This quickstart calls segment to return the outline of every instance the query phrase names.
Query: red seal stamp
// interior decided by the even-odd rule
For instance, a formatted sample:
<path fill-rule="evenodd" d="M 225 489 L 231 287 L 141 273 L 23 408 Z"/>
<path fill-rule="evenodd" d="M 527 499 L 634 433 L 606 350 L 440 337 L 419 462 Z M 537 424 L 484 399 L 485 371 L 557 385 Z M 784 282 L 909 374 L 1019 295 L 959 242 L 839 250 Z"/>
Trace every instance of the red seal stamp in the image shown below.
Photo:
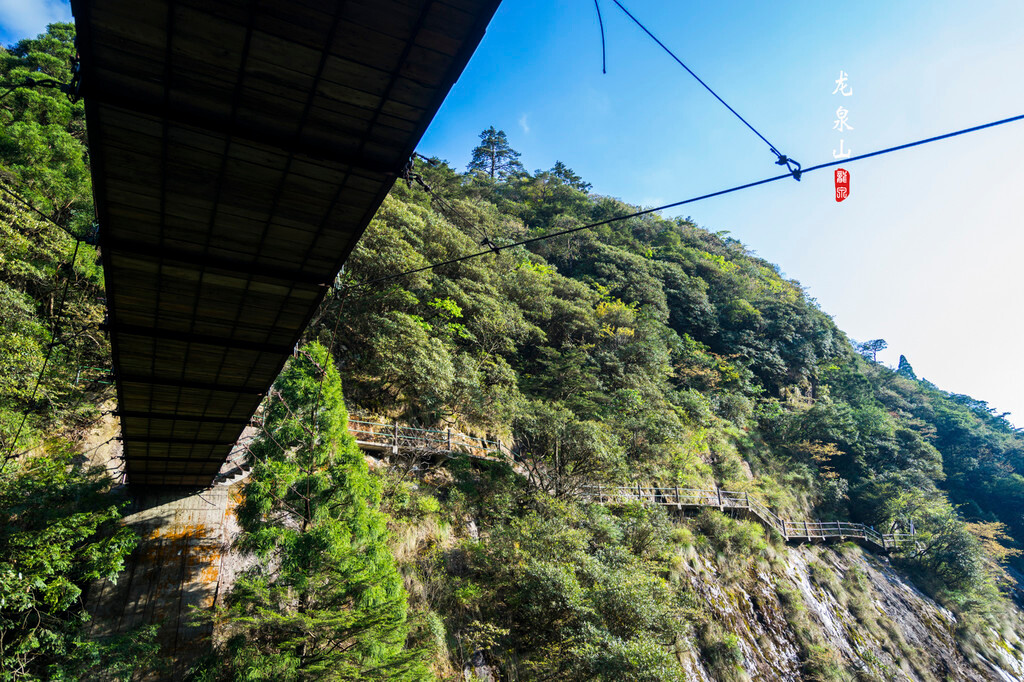
<path fill-rule="evenodd" d="M 849 196 L 850 188 L 850 177 L 849 172 L 841 168 L 836 169 L 834 174 L 835 178 L 835 196 L 837 202 L 841 202 Z"/>

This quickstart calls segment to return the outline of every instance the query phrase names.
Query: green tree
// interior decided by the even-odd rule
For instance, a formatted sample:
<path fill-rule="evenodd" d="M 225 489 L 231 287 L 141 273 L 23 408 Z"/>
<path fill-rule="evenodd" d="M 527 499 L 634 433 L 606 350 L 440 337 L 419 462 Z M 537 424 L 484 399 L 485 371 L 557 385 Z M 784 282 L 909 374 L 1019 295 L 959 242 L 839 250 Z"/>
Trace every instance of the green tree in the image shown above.
<path fill-rule="evenodd" d="M 503 130 L 497 130 L 492 126 L 480 133 L 480 144 L 472 150 L 472 159 L 468 167 L 470 171 L 481 171 L 487 174 L 491 179 L 504 178 L 522 172 L 523 167 L 519 160 L 520 153 L 512 149 L 508 142 L 506 134 Z"/>
<path fill-rule="evenodd" d="M 82 102 L 72 103 L 67 96 L 55 88 L 19 87 L 0 101 L 0 176 L 0 180 L 11 182 L 37 207 L 61 224 L 83 233 L 93 218 L 91 184 L 86 146 L 84 106 Z M 70 83 L 75 52 L 75 30 L 72 24 L 55 23 L 48 26 L 47 31 L 36 38 L 21 40 L 8 51 L 0 50 L 0 93 L 13 85 L 23 84 L 28 79 Z"/>
<path fill-rule="evenodd" d="M 75 452 L 65 444 L 55 441 L 48 444 L 51 452 L 27 458 L 6 467 L 0 474 L 0 680 L 69 680 L 94 678 L 98 668 L 119 679 L 129 676 L 135 663 L 145 663 L 154 651 L 147 646 L 146 637 L 136 633 L 115 642 L 89 640 L 84 632 L 89 619 L 84 609 L 83 589 L 90 581 L 116 578 L 137 539 L 130 529 L 115 525 L 120 516 L 119 503 L 106 494 L 111 482 L 102 469 L 90 469 L 74 462 Z"/>
<path fill-rule="evenodd" d="M 522 461 L 531 482 L 539 489 L 559 497 L 576 493 L 580 487 L 597 479 L 602 473 L 612 469 L 621 458 L 621 448 L 600 422 L 579 420 L 559 403 L 547 400 L 536 400 L 526 406 L 515 427 L 521 451 Z"/>
<path fill-rule="evenodd" d="M 592 185 L 586 182 L 570 168 L 561 161 L 556 161 L 550 172 L 554 176 L 558 178 L 568 185 L 583 192 L 587 192 L 591 189 Z"/>
<path fill-rule="evenodd" d="M 911 380 L 917 380 L 916 375 L 911 365 L 904 355 L 901 354 L 899 358 L 899 362 L 897 370 L 897 374 Z"/>
<path fill-rule="evenodd" d="M 858 344 L 858 351 L 863 355 L 870 358 L 873 362 L 877 362 L 877 353 L 882 350 L 886 349 L 888 346 L 887 342 L 883 339 L 874 339 Z"/>
<path fill-rule="evenodd" d="M 259 558 L 257 565 L 238 579 L 228 599 L 223 623 L 229 635 L 224 651 L 215 655 L 202 673 L 208 678 L 231 680 L 410 680 L 428 677 L 422 662 L 423 652 L 404 648 L 408 630 L 406 593 L 387 544 L 386 518 L 378 509 L 381 494 L 348 430 L 340 378 L 326 349 L 318 343 L 306 345 L 279 376 L 264 416 L 264 428 L 251 447 L 254 467 L 237 514 L 242 528 L 239 545 Z"/>

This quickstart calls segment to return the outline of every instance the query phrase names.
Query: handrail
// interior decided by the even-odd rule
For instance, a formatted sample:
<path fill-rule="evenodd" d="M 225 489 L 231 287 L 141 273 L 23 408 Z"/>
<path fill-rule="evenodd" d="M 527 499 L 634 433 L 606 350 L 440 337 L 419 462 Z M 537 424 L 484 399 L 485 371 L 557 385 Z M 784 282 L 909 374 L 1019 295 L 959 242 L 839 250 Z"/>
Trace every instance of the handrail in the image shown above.
<path fill-rule="evenodd" d="M 394 422 L 389 424 L 361 419 L 359 413 L 350 413 L 349 430 L 359 443 L 388 446 L 396 450 L 432 450 L 450 453 L 460 452 L 474 458 L 489 459 L 515 458 L 512 452 L 501 440 L 494 441 L 473 436 L 454 430 L 427 429 L 405 425 Z"/>
<path fill-rule="evenodd" d="M 358 413 L 349 413 L 348 430 L 360 445 L 377 445 L 393 448 L 395 452 L 401 450 L 441 452 L 450 455 L 457 453 L 473 458 L 494 461 L 514 460 L 514 453 L 504 443 L 471 436 L 455 430 L 424 429 L 394 422 L 389 424 L 357 418 Z M 243 466 L 248 460 L 248 456 L 240 453 L 234 457 L 230 457 L 217 475 L 217 481 L 225 480 L 232 471 Z M 237 466 L 229 469 L 227 462 Z"/>
<path fill-rule="evenodd" d="M 748 492 L 713 489 L 681 488 L 674 486 L 643 486 L 638 484 L 633 486 L 615 486 L 593 485 L 583 486 L 578 493 L 582 499 L 603 504 L 617 504 L 627 502 L 637 502 L 678 508 L 689 507 L 745 510 L 751 513 L 763 523 L 779 532 L 786 541 L 839 538 L 866 541 L 885 551 L 907 544 L 917 544 L 916 533 L 880 533 L 872 527 L 859 523 L 840 521 L 796 520 L 781 518 Z"/>
<path fill-rule="evenodd" d="M 887 551 L 903 544 L 917 542 L 914 533 L 881 533 L 864 524 L 840 521 L 796 520 L 782 518 L 747 491 L 732 491 L 720 489 L 682 488 L 675 486 L 606 486 L 599 484 L 580 487 L 578 495 L 585 500 L 602 504 L 632 502 L 682 508 L 689 507 L 745 510 L 751 513 L 765 525 L 778 531 L 787 540 L 840 538 L 861 539 Z M 457 451 L 474 458 L 493 460 L 514 459 L 514 454 L 503 442 L 470 436 L 459 431 L 419 428 L 394 422 L 389 424 L 357 418 L 359 413 L 350 413 L 348 424 L 349 431 L 361 445 L 377 444 L 393 448 L 395 452 L 401 449 L 421 451 L 430 450 L 451 454 Z"/>

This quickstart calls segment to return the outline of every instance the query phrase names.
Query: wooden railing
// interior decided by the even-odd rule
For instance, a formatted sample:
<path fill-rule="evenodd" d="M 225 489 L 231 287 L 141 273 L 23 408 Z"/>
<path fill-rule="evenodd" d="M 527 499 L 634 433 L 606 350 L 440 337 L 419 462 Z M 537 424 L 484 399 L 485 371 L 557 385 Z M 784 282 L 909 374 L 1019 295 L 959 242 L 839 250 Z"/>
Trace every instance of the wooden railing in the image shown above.
<path fill-rule="evenodd" d="M 880 533 L 873 528 L 864 524 L 845 522 L 825 522 L 813 520 L 793 520 L 780 517 L 748 492 L 674 487 L 614 486 L 593 485 L 582 487 L 580 495 L 584 500 L 604 504 L 619 504 L 635 502 L 664 506 L 680 510 L 699 508 L 716 508 L 720 510 L 738 510 L 755 516 L 765 525 L 776 530 L 786 541 L 808 541 L 836 539 L 861 541 L 886 552 L 916 542 L 916 535 L 909 533 Z"/>
<path fill-rule="evenodd" d="M 580 488 L 579 496 L 584 500 L 604 504 L 621 504 L 635 502 L 665 506 L 676 509 L 712 508 L 735 510 L 753 515 L 765 525 L 775 530 L 787 541 L 857 540 L 887 552 L 917 542 L 914 533 L 879 533 L 872 527 L 857 523 L 786 519 L 779 516 L 749 492 L 714 489 L 681 488 L 676 486 L 615 486 L 591 485 Z M 470 436 L 452 429 L 426 429 L 390 422 L 374 421 L 357 413 L 350 413 L 349 430 L 361 448 L 389 451 L 395 454 L 403 451 L 425 455 L 436 453 L 450 455 L 458 453 L 472 458 L 512 462 L 515 458 L 511 450 L 499 440 L 491 440 Z"/>
<path fill-rule="evenodd" d="M 449 455 L 464 455 L 470 458 L 510 462 L 514 460 L 513 452 L 499 440 L 489 440 L 470 436 L 456 430 L 425 429 L 395 423 L 387 423 L 362 419 L 357 414 L 349 414 L 349 431 L 360 447 L 370 450 L 390 451 L 396 454 L 402 451 L 423 455 L 438 453 Z M 229 484 L 244 476 L 249 470 L 249 453 L 245 446 L 253 436 L 239 440 L 239 444 L 226 461 L 213 481 L 214 485 Z"/>
<path fill-rule="evenodd" d="M 368 449 L 389 450 L 396 454 L 402 450 L 425 454 L 438 452 L 448 454 L 464 454 L 474 458 L 511 461 L 513 457 L 511 450 L 499 440 L 491 440 L 470 436 L 453 429 L 427 429 L 403 425 L 397 422 L 389 423 L 360 418 L 359 414 L 351 414 L 349 420 L 349 432 L 353 435 L 360 446 Z"/>

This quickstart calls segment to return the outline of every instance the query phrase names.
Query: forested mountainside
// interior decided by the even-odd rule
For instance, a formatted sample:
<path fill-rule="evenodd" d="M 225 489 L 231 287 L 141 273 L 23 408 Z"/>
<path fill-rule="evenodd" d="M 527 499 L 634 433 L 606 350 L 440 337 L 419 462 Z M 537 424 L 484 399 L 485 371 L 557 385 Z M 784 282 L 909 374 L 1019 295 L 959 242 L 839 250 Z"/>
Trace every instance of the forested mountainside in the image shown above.
<path fill-rule="evenodd" d="M 561 165 L 550 171 L 460 174 L 443 164 L 417 166 L 440 203 L 418 185 L 397 184 L 350 260 L 338 294 L 320 321 L 322 341 L 337 326 L 336 353 L 350 403 L 428 424 L 449 423 L 514 439 L 524 456 L 560 458 L 544 467 L 547 489 L 562 494 L 585 482 L 659 481 L 700 486 L 714 483 L 757 491 L 782 511 L 860 521 L 884 529 L 914 525 L 932 548 L 919 559 L 943 577 L 942 591 L 952 601 L 971 601 L 985 582 L 984 542 L 997 537 L 1001 522 L 1014 540 L 1024 539 L 1024 436 L 983 402 L 945 392 L 916 377 L 908 361 L 897 372 L 864 358 L 800 286 L 732 238 L 703 231 L 691 221 L 647 215 L 390 280 L 373 281 L 479 250 L 481 235 L 500 245 L 636 211 L 618 200 L 585 194 L 586 185 Z"/>
<path fill-rule="evenodd" d="M 111 481 L 106 471 L 87 466 L 81 442 L 82 431 L 101 416 L 101 406 L 109 397 L 109 348 L 99 325 L 104 320 L 103 280 L 92 238 L 94 220 L 83 107 L 52 89 L 12 88 L 28 79 L 69 82 L 74 54 L 74 28 L 56 23 L 45 34 L 0 52 L 0 492 L 0 679 L 94 679 L 100 670 L 124 675 L 153 658 L 146 631 L 101 641 L 83 637 L 89 616 L 83 610 L 83 592 L 93 579 L 117 577 L 137 540 L 131 530 L 116 526 L 122 503 L 110 495 Z"/>
<path fill-rule="evenodd" d="M 1008 567 L 1021 567 L 1018 547 L 1024 540 L 1024 436 L 981 401 L 943 391 L 916 376 L 908 361 L 894 371 L 865 358 L 798 284 L 730 237 L 701 229 L 693 220 L 644 215 L 403 275 L 431 264 L 632 213 L 636 208 L 597 194 L 565 165 L 527 173 L 500 130 L 484 132 L 467 173 L 436 159 L 418 162 L 387 198 L 307 334 L 310 342 L 284 372 L 264 410 L 249 477 L 239 488 L 237 552 L 250 557 L 252 568 L 226 589 L 223 606 L 206 615 L 217 649 L 193 669 L 193 679 L 465 679 L 465 673 L 501 680 L 844 679 L 985 679 L 1021 675 L 1021 626 Z M 136 541 L 116 523 L 123 503 L 106 472 L 90 468 L 80 433 L 104 408 L 109 351 L 102 333 L 102 272 L 97 264 L 82 108 L 53 89 L 17 88 L 0 99 L 0 232 L 0 446 L 0 679 L 94 679 L 162 669 L 146 627 L 114 640 L 89 638 L 83 594 L 91 581 L 117 576 Z M 592 483 L 714 487 L 748 492 L 787 517 L 857 521 L 885 532 L 916 530 L 918 542 L 885 560 L 856 549 L 792 548 L 759 524 L 710 511 L 688 520 L 648 506 L 584 504 L 577 491 Z M 347 408 L 425 427 L 452 428 L 512 444 L 517 462 L 413 461 L 397 457 L 369 469 L 344 428 Z M 0 52 L 0 94 L 29 74 L 68 79 L 74 29 L 54 24 L 46 35 Z"/>
<path fill-rule="evenodd" d="M 349 261 L 338 292 L 319 322 L 319 340 L 333 343 L 349 404 L 425 425 L 455 426 L 479 434 L 512 440 L 530 466 L 532 487 L 568 501 L 582 484 L 660 483 L 755 492 L 771 506 L 791 516 L 858 521 L 886 531 L 916 529 L 920 544 L 896 562 L 932 595 L 968 619 L 988 613 L 997 623 L 1001 597 L 1013 589 L 1000 563 L 1017 561 L 1024 530 L 1024 437 L 982 401 L 948 393 L 917 377 L 906 360 L 896 372 L 864 357 L 803 289 L 731 237 L 701 230 L 692 220 L 646 215 L 393 279 L 389 277 L 480 250 L 481 242 L 504 245 L 634 212 L 635 207 L 587 192 L 589 186 L 562 164 L 548 171 L 524 172 L 500 131 L 484 131 L 469 172 L 461 173 L 436 159 L 415 166 L 423 182 L 398 183 Z M 494 529 L 481 547 L 481 602 L 491 604 L 502 578 L 487 573 L 511 561 L 494 542 L 523 532 L 556 537 L 555 528 L 587 528 L 574 512 L 542 502 L 526 518 L 518 479 L 455 499 L 478 524 Z M 498 604 L 549 588 L 565 579 L 576 590 L 585 579 L 560 565 L 559 551 L 549 547 L 552 575 L 510 579 Z M 631 596 L 632 603 L 666 604 L 666 598 Z M 524 626 L 504 619 L 500 624 L 514 634 Z M 551 612 L 527 622 L 560 620 Z M 656 622 L 657 609 L 636 622 Z"/>

